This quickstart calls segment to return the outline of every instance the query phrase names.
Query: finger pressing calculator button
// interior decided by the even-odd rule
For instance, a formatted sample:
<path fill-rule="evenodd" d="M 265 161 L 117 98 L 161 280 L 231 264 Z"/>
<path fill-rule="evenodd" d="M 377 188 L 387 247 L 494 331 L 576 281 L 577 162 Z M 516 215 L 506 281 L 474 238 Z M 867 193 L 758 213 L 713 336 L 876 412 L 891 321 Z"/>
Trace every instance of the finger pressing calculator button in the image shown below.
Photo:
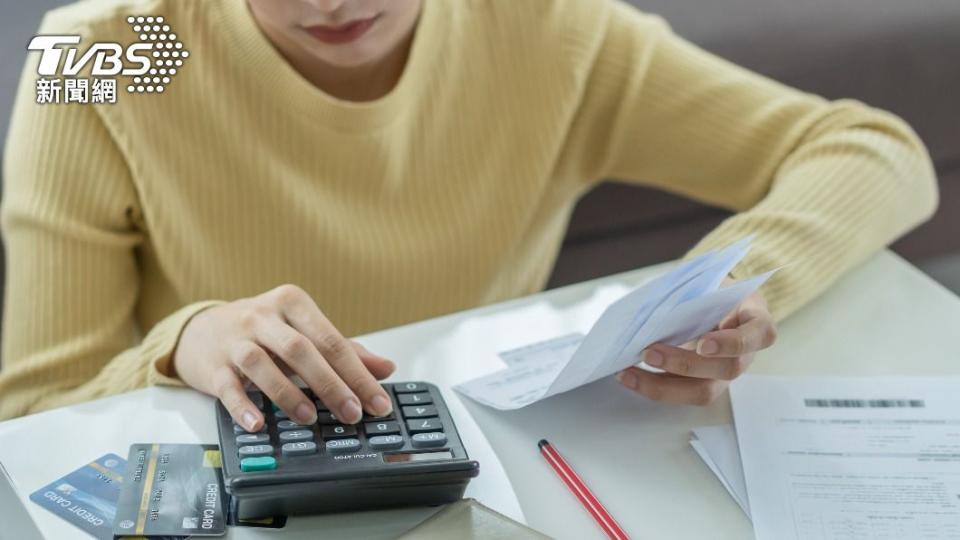
<path fill-rule="evenodd" d="M 426 447 L 434 447 L 446 445 L 447 439 L 445 434 L 441 432 L 428 432 L 426 433 L 419 433 L 412 436 L 412 445 L 417 448 Z"/>
<path fill-rule="evenodd" d="M 308 430 L 295 430 L 291 431 L 283 431 L 279 433 L 279 439 L 283 442 L 288 442 L 307 441 L 313 439 L 313 432 Z"/>
<path fill-rule="evenodd" d="M 274 451 L 273 446 L 268 444 L 262 444 L 258 445 L 240 446 L 238 452 L 240 458 L 265 456 L 272 455 Z"/>
<path fill-rule="evenodd" d="M 244 434 L 249 433 L 245 428 L 239 425 L 234 423 L 233 426 L 233 431 L 235 435 Z M 257 433 L 262 433 L 267 429 L 265 424 Z"/>
<path fill-rule="evenodd" d="M 357 430 L 355 426 L 343 425 L 322 426 L 322 436 L 324 440 L 336 438 L 340 438 L 353 437 L 357 435 Z"/>
<path fill-rule="evenodd" d="M 322 425 L 332 425 L 341 423 L 332 412 L 326 411 L 328 412 L 318 412 L 318 423 Z"/>
<path fill-rule="evenodd" d="M 407 406 L 403 407 L 403 414 L 405 418 L 421 418 L 434 417 L 438 416 L 438 412 L 436 406 L 432 405 L 424 405 L 422 406 Z"/>
<path fill-rule="evenodd" d="M 299 424 L 290 420 L 282 420 L 276 423 L 278 431 L 300 430 L 307 427 L 308 429 L 309 425 Z"/>
<path fill-rule="evenodd" d="M 300 456 L 313 454 L 317 452 L 317 445 L 311 441 L 302 441 L 300 442 L 292 442 L 283 444 L 281 448 L 282 454 L 285 456 Z"/>
<path fill-rule="evenodd" d="M 366 422 L 371 421 L 377 421 L 390 420 L 394 418 L 394 411 L 382 416 L 371 415 L 365 412 L 362 417 L 362 421 Z"/>
<path fill-rule="evenodd" d="M 430 418 L 426 419 L 411 420 L 407 422 L 407 428 L 410 433 L 416 433 L 436 431 L 442 431 L 442 424 L 440 420 L 435 418 Z"/>
<path fill-rule="evenodd" d="M 399 423 L 392 421 L 386 422 L 371 422 L 365 424 L 365 432 L 369 435 L 383 435 L 400 434 Z"/>
<path fill-rule="evenodd" d="M 269 435 L 265 433 L 258 433 L 254 434 L 244 434 L 236 436 L 236 443 L 238 446 L 251 445 L 264 444 L 269 443 Z"/>
<path fill-rule="evenodd" d="M 421 383 L 411 382 L 406 383 L 400 383 L 394 385 L 394 389 L 397 394 L 405 393 L 420 392 L 428 390 L 425 385 Z"/>
<path fill-rule="evenodd" d="M 368 438 L 368 445 L 370 449 L 377 450 L 397 449 L 402 447 L 404 443 L 403 437 L 399 435 L 381 435 Z"/>
<path fill-rule="evenodd" d="M 355 438 L 348 438 L 346 439 L 335 439 L 326 441 L 325 446 L 328 452 L 336 454 L 353 452 L 359 450 L 361 446 L 360 441 Z"/>
<path fill-rule="evenodd" d="M 273 470 L 277 468 L 277 463 L 275 458 L 271 456 L 264 456 L 260 457 L 247 457 L 240 460 L 241 471 L 245 472 L 264 471 Z"/>
<path fill-rule="evenodd" d="M 432 398 L 428 392 L 416 392 L 397 395 L 400 405 L 419 405 L 432 404 L 433 402 Z"/>

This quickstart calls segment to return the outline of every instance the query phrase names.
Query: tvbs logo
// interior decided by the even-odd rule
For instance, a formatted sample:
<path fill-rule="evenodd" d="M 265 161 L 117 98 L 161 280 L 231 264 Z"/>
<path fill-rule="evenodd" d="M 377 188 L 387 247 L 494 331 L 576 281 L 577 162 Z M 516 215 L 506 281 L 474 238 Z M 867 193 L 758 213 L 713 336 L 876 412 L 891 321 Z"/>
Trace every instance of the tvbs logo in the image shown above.
<path fill-rule="evenodd" d="M 116 103 L 117 77 L 132 77 L 125 89 L 130 93 L 163 93 L 190 54 L 162 16 L 129 16 L 127 22 L 140 40 L 125 47 L 113 42 L 95 42 L 84 50 L 79 47 L 81 39 L 79 35 L 35 35 L 26 48 L 41 54 L 38 66 L 37 103 Z M 90 78 L 75 77 L 88 66 Z"/>

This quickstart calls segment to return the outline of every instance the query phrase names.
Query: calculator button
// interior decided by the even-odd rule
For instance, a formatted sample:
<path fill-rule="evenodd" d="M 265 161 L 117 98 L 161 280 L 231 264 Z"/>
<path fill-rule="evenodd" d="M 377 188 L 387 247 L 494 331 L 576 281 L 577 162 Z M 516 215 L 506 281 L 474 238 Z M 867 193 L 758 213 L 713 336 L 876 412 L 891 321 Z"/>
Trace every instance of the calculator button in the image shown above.
<path fill-rule="evenodd" d="M 417 392 L 398 395 L 398 400 L 401 405 L 417 405 L 432 404 L 433 402 L 432 398 L 428 392 Z"/>
<path fill-rule="evenodd" d="M 274 414 L 275 418 L 279 420 L 282 419 L 289 419 L 289 415 L 285 412 L 279 409 L 277 409 L 275 403 L 274 406 Z"/>
<path fill-rule="evenodd" d="M 236 443 L 238 446 L 251 445 L 264 444 L 269 443 L 269 435 L 265 433 L 258 433 L 254 434 L 244 434 L 236 436 Z"/>
<path fill-rule="evenodd" d="M 359 440 L 355 438 L 350 438 L 346 439 L 335 439 L 326 441 L 325 446 L 328 452 L 336 454 L 343 453 L 354 452 L 360 449 L 361 445 Z"/>
<path fill-rule="evenodd" d="M 326 411 L 328 412 L 318 412 L 318 423 L 322 425 L 332 425 L 341 423 L 332 412 Z"/>
<path fill-rule="evenodd" d="M 394 385 L 394 389 L 397 394 L 416 392 L 422 392 L 427 390 L 426 386 L 422 383 L 408 382 L 410 383 L 400 383 Z"/>
<path fill-rule="evenodd" d="M 263 395 L 259 392 L 250 392 L 246 394 L 250 400 L 254 403 L 257 408 L 262 410 L 264 405 Z"/>
<path fill-rule="evenodd" d="M 426 433 L 419 433 L 412 436 L 412 445 L 417 448 L 442 446 L 446 444 L 447 438 L 445 434 L 441 432 L 430 432 Z"/>
<path fill-rule="evenodd" d="M 368 445 L 370 449 L 377 450 L 397 449 L 402 447 L 404 443 L 403 437 L 399 435 L 381 435 L 368 438 Z"/>
<path fill-rule="evenodd" d="M 308 430 L 296 430 L 292 431 L 284 431 L 279 433 L 279 438 L 281 442 L 292 442 L 312 440 L 313 438 L 313 432 Z"/>
<path fill-rule="evenodd" d="M 363 414 L 362 421 L 365 422 L 375 421 L 390 420 L 394 419 L 394 411 L 390 411 L 392 412 L 382 416 L 377 416 L 366 413 Z"/>
<path fill-rule="evenodd" d="M 405 418 L 421 418 L 434 417 L 438 416 L 438 412 L 436 406 L 432 405 L 424 405 L 422 406 L 409 406 L 403 407 L 403 414 Z"/>
<path fill-rule="evenodd" d="M 311 441 L 302 441 L 300 442 L 291 442 L 283 444 L 281 448 L 282 454 L 289 457 L 307 455 L 313 454 L 317 452 L 317 444 Z"/>
<path fill-rule="evenodd" d="M 276 423 L 278 431 L 284 431 L 297 430 L 305 428 L 309 428 L 310 425 L 299 424 L 290 420 L 282 420 Z"/>
<path fill-rule="evenodd" d="M 386 422 L 371 422 L 365 424 L 365 431 L 368 436 L 379 435 L 384 435 L 399 434 L 400 432 L 399 424 L 394 421 L 388 421 Z"/>
<path fill-rule="evenodd" d="M 233 424 L 233 431 L 235 435 L 250 433 L 246 429 L 241 426 L 237 424 Z M 264 425 L 257 433 L 261 433 L 265 431 L 267 425 Z"/>
<path fill-rule="evenodd" d="M 245 472 L 264 471 L 273 470 L 277 468 L 277 463 L 275 458 L 271 456 L 264 456 L 260 457 L 247 457 L 240 460 L 241 471 Z"/>
<path fill-rule="evenodd" d="M 268 456 L 273 454 L 274 450 L 273 446 L 268 444 L 262 444 L 258 445 L 240 446 L 238 452 L 240 458 L 251 457 Z"/>
<path fill-rule="evenodd" d="M 322 426 L 322 436 L 324 440 L 338 438 L 354 437 L 358 434 L 355 426 L 339 425 Z"/>
<path fill-rule="evenodd" d="M 416 433 L 436 431 L 442 431 L 442 424 L 440 420 L 435 418 L 431 418 L 429 419 L 425 419 L 411 420 L 407 422 L 408 431 L 412 433 Z"/>

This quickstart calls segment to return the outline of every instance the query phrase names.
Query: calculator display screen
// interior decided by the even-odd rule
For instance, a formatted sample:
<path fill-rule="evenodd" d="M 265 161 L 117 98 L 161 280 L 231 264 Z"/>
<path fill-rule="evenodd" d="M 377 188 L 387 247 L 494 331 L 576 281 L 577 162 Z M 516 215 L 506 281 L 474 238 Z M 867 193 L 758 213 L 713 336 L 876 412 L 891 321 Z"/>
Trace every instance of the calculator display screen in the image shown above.
<path fill-rule="evenodd" d="M 437 451 L 435 452 L 401 453 L 389 454 L 384 454 L 383 458 L 385 462 L 391 463 L 404 462 L 411 462 L 444 459 L 452 459 L 454 455 L 449 451 Z"/>

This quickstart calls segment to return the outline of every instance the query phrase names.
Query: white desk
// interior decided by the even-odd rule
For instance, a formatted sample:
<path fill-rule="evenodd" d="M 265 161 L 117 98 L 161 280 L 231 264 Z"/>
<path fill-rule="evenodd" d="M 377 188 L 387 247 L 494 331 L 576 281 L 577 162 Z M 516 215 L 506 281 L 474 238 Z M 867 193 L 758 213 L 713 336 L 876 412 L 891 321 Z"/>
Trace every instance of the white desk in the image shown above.
<path fill-rule="evenodd" d="M 499 456 L 512 481 L 529 524 L 557 538 L 603 538 L 594 523 L 539 456 L 535 442 L 544 436 L 552 441 L 581 474 L 612 513 L 635 538 L 752 538 L 750 523 L 687 444 L 689 430 L 696 426 L 731 422 L 730 409 L 726 396 L 708 408 L 660 405 L 646 401 L 607 379 L 518 411 L 498 412 L 463 400 Z M 782 325 L 777 345 L 758 356 L 753 372 L 789 374 L 960 374 L 956 337 L 960 322 L 960 299 L 888 251 L 876 256 Z M 360 340 L 370 348 L 400 362 L 395 379 L 424 379 L 449 385 L 499 368 L 496 352 L 569 331 L 585 330 L 603 308 L 613 287 L 637 285 L 664 268 L 652 267 L 368 335 Z M 97 436 L 97 427 L 78 424 L 68 434 L 45 429 L 45 414 L 0 424 L 0 456 L 24 496 L 53 478 L 39 465 L 50 456 L 68 457 L 74 441 Z M 150 419 L 181 412 L 161 408 L 168 398 L 147 397 L 140 407 L 123 406 L 129 424 L 110 426 L 115 430 L 128 429 L 148 436 Z M 202 440 L 215 440 L 212 421 L 204 411 L 188 421 Z M 27 501 L 33 516 L 43 530 L 63 532 L 58 519 Z M 73 408 L 95 417 L 98 410 L 123 400 L 122 396 Z M 346 520 L 341 524 L 359 539 L 375 535 L 364 523 Z M 201 412 L 209 405 L 203 398 L 183 391 L 178 399 L 194 401 Z M 292 519 L 293 530 L 303 530 Z"/>

